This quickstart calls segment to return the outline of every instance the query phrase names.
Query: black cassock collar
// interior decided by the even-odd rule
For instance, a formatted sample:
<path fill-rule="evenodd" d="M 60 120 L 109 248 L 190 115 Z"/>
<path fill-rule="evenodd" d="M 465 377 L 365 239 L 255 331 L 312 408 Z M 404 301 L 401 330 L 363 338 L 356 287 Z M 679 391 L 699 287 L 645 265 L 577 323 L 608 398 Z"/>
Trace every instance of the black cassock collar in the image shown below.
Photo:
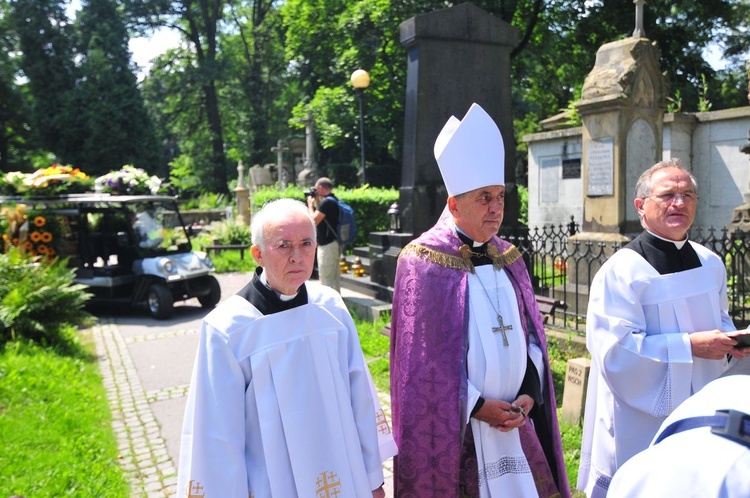
<path fill-rule="evenodd" d="M 702 266 L 697 254 L 691 244 L 687 241 L 679 250 L 676 245 L 672 242 L 661 239 L 646 231 L 644 231 L 624 247 L 633 250 L 639 254 L 662 275 L 684 271 L 700 267 Z"/>
<path fill-rule="evenodd" d="M 291 300 L 285 301 L 280 298 L 277 293 L 262 283 L 260 279 L 262 268 L 258 266 L 251 281 L 242 289 L 236 294 L 245 299 L 258 309 L 263 315 L 267 315 L 288 310 L 308 303 L 308 297 L 306 287 L 304 283 L 300 288 L 297 295 Z"/>

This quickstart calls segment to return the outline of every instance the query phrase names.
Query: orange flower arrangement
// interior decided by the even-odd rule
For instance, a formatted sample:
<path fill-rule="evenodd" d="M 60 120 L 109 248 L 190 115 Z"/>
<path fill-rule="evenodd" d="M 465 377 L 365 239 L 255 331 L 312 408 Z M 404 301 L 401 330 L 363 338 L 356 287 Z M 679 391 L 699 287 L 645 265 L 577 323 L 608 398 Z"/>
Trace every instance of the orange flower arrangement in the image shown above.
<path fill-rule="evenodd" d="M 54 246 L 55 234 L 59 227 L 53 216 L 49 221 L 44 215 L 31 213 L 27 214 L 25 205 L 20 204 L 13 208 L 4 208 L 2 213 L 7 219 L 17 222 L 8 224 L 8 233 L 2 234 L 2 240 L 6 246 L 10 245 L 19 246 L 26 252 L 33 256 L 44 256 L 48 259 L 52 259 L 56 253 Z"/>

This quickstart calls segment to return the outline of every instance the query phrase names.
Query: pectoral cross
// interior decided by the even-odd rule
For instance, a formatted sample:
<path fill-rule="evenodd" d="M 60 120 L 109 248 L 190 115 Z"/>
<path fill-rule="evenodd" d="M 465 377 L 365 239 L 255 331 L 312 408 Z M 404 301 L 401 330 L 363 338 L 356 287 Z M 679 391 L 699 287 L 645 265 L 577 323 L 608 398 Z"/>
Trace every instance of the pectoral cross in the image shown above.
<path fill-rule="evenodd" d="M 506 331 L 514 329 L 512 325 L 504 325 L 504 322 L 502 316 L 498 314 L 498 318 L 499 326 L 492 328 L 493 332 L 497 333 L 498 332 L 502 333 L 503 340 L 503 344 L 505 347 L 509 347 L 509 343 L 507 337 Z"/>

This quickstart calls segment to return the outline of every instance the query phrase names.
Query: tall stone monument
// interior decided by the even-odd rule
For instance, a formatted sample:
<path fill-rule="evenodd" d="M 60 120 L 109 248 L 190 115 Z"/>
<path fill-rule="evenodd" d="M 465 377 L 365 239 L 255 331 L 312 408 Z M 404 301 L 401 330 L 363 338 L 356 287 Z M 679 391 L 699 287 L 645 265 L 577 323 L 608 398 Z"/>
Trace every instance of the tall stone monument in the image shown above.
<path fill-rule="evenodd" d="M 433 152 L 435 139 L 449 117 L 453 115 L 461 119 L 473 102 L 480 104 L 496 121 L 504 138 L 506 150 L 505 177 L 509 191 L 515 188 L 515 147 L 512 123 L 511 103 L 510 52 L 518 44 L 518 32 L 506 22 L 467 2 L 453 7 L 412 17 L 400 25 L 400 41 L 407 51 L 407 68 L 402 178 L 399 203 L 404 231 L 419 235 L 435 223 L 444 207 L 447 196 Z M 518 211 L 517 202 L 506 201 L 506 210 Z M 506 211 L 506 221 L 512 225 L 518 217 Z"/>
<path fill-rule="evenodd" d="M 407 69 L 402 174 L 399 202 L 402 233 L 377 232 L 370 235 L 371 278 L 373 282 L 392 287 L 397 255 L 401 248 L 413 238 L 433 226 L 444 209 L 447 195 L 433 152 L 434 142 L 446 121 L 453 115 L 461 119 L 475 101 L 493 117 L 502 133 L 506 151 L 505 163 L 506 197 L 505 225 L 516 225 L 519 211 L 515 183 L 515 146 L 512 123 L 511 104 L 510 54 L 518 42 L 518 31 L 505 22 L 470 3 L 465 3 L 453 7 L 415 16 L 400 25 L 400 40 L 407 52 Z"/>
<path fill-rule="evenodd" d="M 277 164 L 278 186 L 280 191 L 286 188 L 290 180 L 290 175 L 286 168 L 286 164 L 284 160 L 284 153 L 290 151 L 283 140 L 279 139 L 277 142 L 277 146 L 271 148 L 271 152 L 276 152 L 277 156 Z"/>
<path fill-rule="evenodd" d="M 303 187 L 309 187 L 313 185 L 317 179 L 321 176 L 315 154 L 315 143 L 314 120 L 311 111 L 308 111 L 305 119 L 300 120 L 305 124 L 305 153 L 303 165 L 303 169 L 297 174 L 297 183 Z"/>
<path fill-rule="evenodd" d="M 568 238 L 568 252 L 574 254 L 576 246 L 584 250 L 589 247 L 597 248 L 601 244 L 608 257 L 614 252 L 616 245 L 622 246 L 630 240 L 626 234 L 635 234 L 642 230 L 637 212 L 633 204 L 635 184 L 640 174 L 662 158 L 664 104 L 666 96 L 667 81 L 660 68 L 658 48 L 646 38 L 643 26 L 643 0 L 636 0 L 636 27 L 631 37 L 603 45 L 598 51 L 593 69 L 585 79 L 581 98 L 576 105 L 582 121 L 582 168 L 584 197 L 582 231 Z M 588 299 L 588 286 L 601 265 L 593 261 L 590 266 L 581 265 L 564 286 L 555 289 L 555 297 L 569 301 L 577 299 L 585 303 Z"/>
<path fill-rule="evenodd" d="M 585 80 L 581 99 L 576 105 L 582 120 L 584 199 L 584 217 L 582 228 L 590 240 L 595 233 L 622 234 L 640 232 L 640 226 L 637 213 L 631 202 L 636 181 L 643 171 L 662 158 L 663 116 L 667 82 L 660 69 L 658 49 L 644 36 L 642 22 L 644 0 L 636 0 L 636 29 L 632 37 L 603 45 L 598 51 L 594 67 Z"/>

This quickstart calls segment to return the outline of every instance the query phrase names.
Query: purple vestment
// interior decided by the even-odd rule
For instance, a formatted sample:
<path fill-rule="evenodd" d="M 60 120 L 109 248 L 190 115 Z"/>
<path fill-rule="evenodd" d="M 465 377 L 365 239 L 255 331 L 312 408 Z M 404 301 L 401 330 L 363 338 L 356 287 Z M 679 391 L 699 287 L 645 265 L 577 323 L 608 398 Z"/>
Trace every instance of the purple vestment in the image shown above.
<path fill-rule="evenodd" d="M 399 452 L 394 461 L 394 490 L 397 498 L 478 496 L 478 471 L 470 426 L 464 423 L 467 402 L 468 298 L 468 274 L 472 266 L 460 257 L 459 248 L 462 244 L 449 217 L 443 217 L 438 223 L 407 246 L 398 261 L 394 290 L 391 335 L 391 390 L 394 433 Z M 528 345 L 528 333 L 535 334 L 543 352 L 546 376 L 544 398 L 556 474 L 553 482 L 549 482 L 550 467 L 532 425 L 527 423 L 519 429 L 522 445 L 541 496 L 570 496 L 556 412 L 556 405 L 543 325 L 525 264 L 520 257 L 504 267 L 514 287 Z M 491 242 L 501 252 L 517 252 L 510 244 L 494 236 Z"/>

